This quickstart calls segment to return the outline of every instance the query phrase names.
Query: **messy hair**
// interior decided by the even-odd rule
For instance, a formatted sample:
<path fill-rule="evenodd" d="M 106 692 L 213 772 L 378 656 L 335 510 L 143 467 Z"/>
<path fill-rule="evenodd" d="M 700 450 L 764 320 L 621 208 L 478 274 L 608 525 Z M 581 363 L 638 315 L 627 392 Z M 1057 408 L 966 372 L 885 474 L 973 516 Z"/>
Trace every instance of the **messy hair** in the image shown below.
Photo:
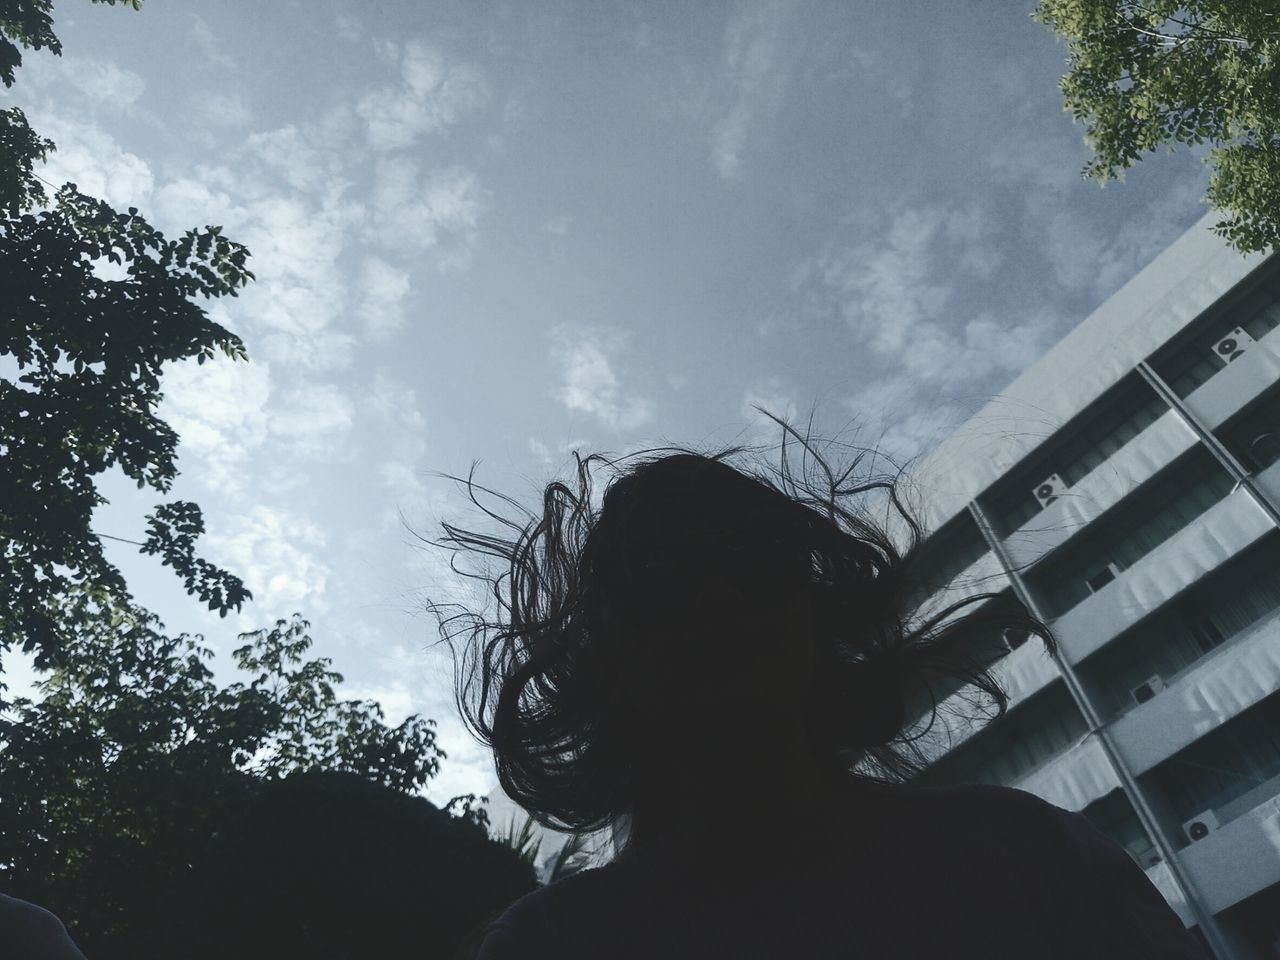
<path fill-rule="evenodd" d="M 453 571 L 486 582 L 500 607 L 494 621 L 468 610 L 442 620 L 438 603 L 427 603 L 454 655 L 454 696 L 463 720 L 493 755 L 499 781 L 506 794 L 544 828 L 579 835 L 611 829 L 615 853 L 625 852 L 634 838 L 628 831 L 643 773 L 602 660 L 602 638 L 616 615 L 638 625 L 687 616 L 701 570 L 710 569 L 762 597 L 787 586 L 809 590 L 819 660 L 804 718 L 809 745 L 831 782 L 905 783 L 917 777 L 931 763 L 915 742 L 931 729 L 939 711 L 936 684 L 971 684 L 995 702 L 995 721 L 1007 711 L 1008 696 L 975 649 L 1005 630 L 1040 637 L 1053 657 L 1058 649 L 1050 628 L 1007 592 L 970 595 L 920 620 L 911 604 L 928 585 L 921 553 L 923 529 L 897 496 L 898 476 L 845 484 L 866 450 L 837 478 L 824 458 L 787 423 L 760 407 L 756 408 L 783 427 L 779 480 L 730 463 L 745 446 L 704 453 L 684 447 L 662 447 L 631 454 L 637 461 L 607 483 L 599 510 L 594 507 L 591 466 L 597 461 L 618 469 L 619 463 L 597 453 L 581 458 L 575 450 L 576 490 L 557 480 L 544 487 L 541 513 L 522 525 L 489 511 L 473 496 L 472 469 L 466 481 L 470 501 L 517 533 L 512 540 L 441 524 L 448 536 L 429 544 L 473 550 L 498 558 L 505 568 L 496 577 Z M 901 696 L 870 707 L 866 701 L 885 694 L 863 680 L 860 664 L 891 662 L 903 688 L 929 703 L 927 725 L 911 735 Z M 910 541 L 903 551 L 848 498 L 883 488 L 910 528 Z M 787 435 L 799 441 L 821 470 L 825 483 L 796 482 L 787 465 Z M 460 619 L 471 624 L 460 665 L 450 624 Z M 953 620 L 950 615 L 974 603 L 983 605 Z M 480 488 L 521 510 L 514 499 Z"/>

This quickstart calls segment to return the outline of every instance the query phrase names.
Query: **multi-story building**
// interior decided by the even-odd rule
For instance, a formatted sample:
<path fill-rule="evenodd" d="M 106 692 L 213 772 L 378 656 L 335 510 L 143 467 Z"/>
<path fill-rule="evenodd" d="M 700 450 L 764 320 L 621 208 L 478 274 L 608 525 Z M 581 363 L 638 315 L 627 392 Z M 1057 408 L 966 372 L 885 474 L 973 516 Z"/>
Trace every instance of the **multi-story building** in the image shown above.
<path fill-rule="evenodd" d="M 1085 816 L 1131 854 L 1189 928 L 1222 960 L 1280 957 L 1280 334 L 1280 257 L 1240 256 L 1210 231 L 1211 213 L 1168 248 L 911 471 L 907 487 L 926 521 L 924 613 L 980 592 L 1009 593 L 1050 625 L 1061 648 L 1055 660 L 1037 638 L 1010 636 L 980 652 L 1011 697 L 1008 712 L 996 722 L 948 723 L 945 699 L 942 722 L 922 742 L 931 762 L 921 781 L 995 783 L 1017 787 Z M 935 690 L 935 695 L 968 698 L 960 711 L 972 714 L 973 690 Z"/>
<path fill-rule="evenodd" d="M 922 781 L 997 783 L 1027 790 L 1065 809 L 1081 812 L 1131 854 L 1184 922 L 1220 960 L 1280 957 L 1280 328 L 1280 257 L 1240 256 L 1211 232 L 1209 213 L 907 473 L 905 489 L 929 536 L 922 551 L 927 587 L 917 596 L 924 613 L 977 593 L 1009 593 L 1051 626 L 1061 649 L 1054 659 L 1037 639 L 1006 635 L 981 654 L 1010 696 L 1009 710 L 997 721 L 951 725 L 945 698 L 935 729 L 920 742 L 931 759 Z M 972 699 L 973 690 L 933 688 L 935 697 Z"/>

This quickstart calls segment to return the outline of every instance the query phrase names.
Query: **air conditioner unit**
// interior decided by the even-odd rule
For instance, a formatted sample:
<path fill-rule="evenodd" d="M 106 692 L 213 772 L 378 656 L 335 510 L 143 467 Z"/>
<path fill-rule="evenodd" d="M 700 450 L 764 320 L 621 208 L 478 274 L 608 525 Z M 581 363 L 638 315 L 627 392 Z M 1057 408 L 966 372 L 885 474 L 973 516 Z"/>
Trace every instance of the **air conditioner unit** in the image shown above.
<path fill-rule="evenodd" d="M 1136 687 L 1131 689 L 1131 695 L 1136 703 L 1141 704 L 1150 700 L 1158 693 L 1165 689 L 1165 685 L 1159 674 L 1148 678 Z"/>
<path fill-rule="evenodd" d="M 1066 491 L 1069 487 L 1056 472 L 1048 477 L 1033 489 L 1035 497 L 1042 507 L 1046 507 Z"/>
<path fill-rule="evenodd" d="M 1239 356 L 1252 344 L 1256 342 L 1242 327 L 1236 327 L 1225 337 L 1213 345 L 1213 352 L 1227 364 Z"/>
<path fill-rule="evenodd" d="M 1105 568 L 1101 569 L 1085 580 L 1091 591 L 1095 593 L 1099 591 L 1104 586 L 1119 576 L 1122 571 L 1115 562 L 1108 562 Z"/>
<path fill-rule="evenodd" d="M 1202 839 L 1220 825 L 1216 816 L 1212 810 L 1208 810 L 1183 823 L 1184 834 L 1193 842 Z"/>

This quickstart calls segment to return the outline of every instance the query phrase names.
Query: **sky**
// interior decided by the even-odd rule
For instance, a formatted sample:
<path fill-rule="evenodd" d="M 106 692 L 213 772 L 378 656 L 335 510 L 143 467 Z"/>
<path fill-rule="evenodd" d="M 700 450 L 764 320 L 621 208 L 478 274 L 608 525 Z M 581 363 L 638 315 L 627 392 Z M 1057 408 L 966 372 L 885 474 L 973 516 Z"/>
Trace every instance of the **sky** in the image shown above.
<path fill-rule="evenodd" d="M 618 455 L 658 446 L 763 445 L 759 463 L 776 465 L 781 430 L 752 408 L 759 404 L 823 439 L 873 446 L 900 462 L 925 454 L 1201 217 L 1209 170 L 1188 150 L 1150 155 L 1119 184 L 1085 182 L 1083 128 L 1062 110 L 1057 81 L 1066 68 L 1066 45 L 1029 16 L 1034 3 L 701 2 L 273 2 L 171 0 L 135 10 L 64 1 L 53 12 L 64 56 L 28 51 L 8 97 L 57 148 L 40 175 L 140 212 L 169 236 L 212 223 L 249 248 L 256 279 L 238 297 L 205 302 L 211 316 L 244 340 L 251 361 L 166 364 L 159 415 L 179 433 L 178 480 L 167 494 L 139 489 L 116 470 L 101 477 L 95 531 L 141 541 L 145 514 L 164 501 L 196 500 L 207 523 L 197 553 L 243 578 L 255 599 L 224 620 L 206 610 L 157 559 L 108 539 L 105 553 L 170 633 L 200 634 L 220 653 L 218 677 L 229 683 L 236 636 L 302 612 L 315 646 L 346 677 L 341 696 L 377 699 L 393 724 L 414 713 L 434 719 L 445 759 L 425 793 L 435 803 L 496 786 L 491 758 L 456 716 L 450 657 L 424 601 L 482 603 L 473 586 L 412 534 L 439 538 L 441 522 L 501 533 L 443 473 L 467 476 L 535 510 L 547 482 L 572 478 L 572 450 Z M 528 517 L 479 492 L 487 507 L 523 524 Z"/>

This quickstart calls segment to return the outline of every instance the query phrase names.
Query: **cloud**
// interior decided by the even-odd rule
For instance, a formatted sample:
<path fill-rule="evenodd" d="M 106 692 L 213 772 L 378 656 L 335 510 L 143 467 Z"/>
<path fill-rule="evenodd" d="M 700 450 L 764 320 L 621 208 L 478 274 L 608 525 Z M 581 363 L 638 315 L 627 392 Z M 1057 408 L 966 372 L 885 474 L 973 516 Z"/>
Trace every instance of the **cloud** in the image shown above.
<path fill-rule="evenodd" d="M 27 110 L 33 128 L 56 143 L 57 148 L 36 171 L 45 179 L 59 186 L 68 181 L 74 182 L 82 193 L 102 199 L 121 212 L 131 206 L 146 207 L 153 191 L 154 179 L 150 165 L 138 156 L 123 149 L 117 141 L 96 124 L 88 120 L 71 122 L 42 109 Z"/>
<path fill-rule="evenodd" d="M 323 530 L 305 517 L 288 511 L 259 504 L 239 514 L 225 514 L 210 519 L 204 541 L 213 561 L 241 577 L 254 595 L 253 604 L 261 617 L 287 617 L 295 611 L 324 616 L 331 608 L 324 594 L 332 572 L 320 555 L 327 543 Z"/>
<path fill-rule="evenodd" d="M 747 421 L 750 438 L 746 442 L 750 444 L 777 442 L 783 435 L 782 429 L 776 422 L 755 409 L 753 405 L 762 406 L 771 413 L 793 424 L 797 413 L 797 406 L 793 396 L 783 386 L 781 378 L 773 376 L 760 385 L 745 391 L 739 409 L 740 415 Z"/>
<path fill-rule="evenodd" d="M 205 58 L 213 64 L 231 71 L 239 71 L 238 63 L 226 50 L 225 46 L 217 37 L 207 22 L 197 14 L 191 13 L 191 26 L 187 32 L 187 36 Z"/>
<path fill-rule="evenodd" d="M 308 382 L 282 389 L 273 383 L 273 366 L 267 361 L 235 361 L 218 356 L 202 365 L 190 359 L 166 367 L 163 382 L 164 398 L 159 415 L 180 435 L 180 456 L 196 455 L 199 459 L 199 474 L 204 485 L 236 499 L 247 494 L 252 481 L 245 471 L 254 453 L 270 444 L 274 455 L 269 466 L 276 471 L 273 485 L 296 486 L 306 471 L 294 462 L 299 459 L 332 459 L 341 450 L 340 443 L 353 426 L 355 409 L 349 397 L 335 384 Z"/>
<path fill-rule="evenodd" d="M 758 3 L 734 18 L 726 29 L 726 48 L 723 80 L 728 89 L 728 109 L 714 122 L 711 134 L 713 165 L 724 180 L 741 181 L 741 155 L 751 128 L 760 114 L 772 112 L 776 107 L 787 78 L 787 66 L 777 54 L 787 11 L 784 4 Z"/>
<path fill-rule="evenodd" d="M 387 151 L 412 146 L 420 136 L 437 131 L 452 124 L 485 105 L 488 100 L 487 87 L 476 69 L 468 64 L 447 66 L 439 53 L 417 39 L 409 41 L 400 48 L 382 46 L 380 56 L 397 58 L 400 71 L 399 83 L 378 88 L 364 95 L 356 104 L 356 112 L 365 122 L 368 142 L 376 151 Z"/>
<path fill-rule="evenodd" d="M 193 111 L 211 123 L 224 126 L 246 126 L 252 121 L 252 114 L 245 102 L 243 97 L 236 93 L 221 91 L 203 91 L 190 99 Z"/>
<path fill-rule="evenodd" d="M 614 431 L 633 429 L 649 421 L 652 415 L 651 404 L 643 396 L 624 397 L 620 388 L 620 381 L 609 353 L 625 349 L 626 335 L 616 330 L 593 330 L 561 324 L 553 329 L 552 358 L 562 366 L 563 382 L 556 396 L 569 411 L 586 413 L 599 419 Z"/>
<path fill-rule="evenodd" d="M 371 384 L 363 392 L 361 411 L 363 416 L 390 433 L 390 442 L 384 445 L 390 455 L 377 463 L 374 469 L 380 484 L 392 494 L 381 515 L 385 527 L 398 522 L 398 510 L 404 508 L 415 512 L 433 501 L 433 494 L 420 477 L 419 464 L 427 449 L 427 427 L 414 388 L 390 374 L 386 369 L 377 369 Z"/>
<path fill-rule="evenodd" d="M 326 161 L 335 158 L 326 156 L 308 141 L 307 137 L 292 124 L 274 130 L 250 135 L 244 144 L 248 150 L 256 152 L 266 167 L 282 178 L 295 189 L 302 192 L 317 191 L 328 175 L 335 175 L 338 170 L 328 170 Z"/>
<path fill-rule="evenodd" d="M 180 437 L 179 458 L 185 461 L 190 453 L 199 458 L 199 475 L 208 488 L 223 491 L 234 498 L 245 495 L 249 483 L 246 467 L 250 454 L 264 442 L 270 430 L 266 406 L 271 394 L 271 367 L 269 363 L 235 361 L 218 354 L 202 366 L 189 359 L 166 366 L 163 378 L 164 398 L 157 415 L 171 426 Z"/>
<path fill-rule="evenodd" d="M 955 329 L 955 319 L 942 313 L 953 293 L 954 282 L 939 282 L 941 277 L 988 277 L 1000 263 L 1001 255 L 990 240 L 986 218 L 975 203 L 963 208 L 927 207 L 907 208 L 894 215 L 886 235 L 828 251 L 791 273 L 790 284 L 796 289 L 816 281 L 822 291 L 817 297 L 822 309 L 831 306 L 875 353 L 897 355 L 908 363 L 932 342 L 948 338 Z"/>
<path fill-rule="evenodd" d="M 903 458 L 917 454 L 919 445 L 935 445 L 944 434 L 951 415 L 961 410 L 947 394 L 1018 373 L 1042 355 L 1062 329 L 1062 317 L 1042 306 L 1023 306 L 998 316 L 972 294 L 978 282 L 992 275 L 1002 261 L 985 209 L 973 204 L 906 208 L 893 215 L 882 235 L 869 237 L 847 246 L 834 245 L 791 271 L 787 282 L 804 300 L 808 314 L 844 321 L 865 356 L 865 368 L 872 379 L 849 402 L 858 415 L 872 414 L 885 397 L 895 397 L 878 413 L 892 419 L 886 433 L 890 453 Z"/>
<path fill-rule="evenodd" d="M 423 172 L 416 161 L 404 156 L 382 158 L 376 167 L 372 195 L 373 216 L 365 235 L 367 240 L 379 243 L 391 250 L 413 249 L 422 251 L 441 246 L 439 266 L 443 268 L 465 264 L 478 221 L 489 200 L 490 192 L 479 186 L 475 173 L 457 166 Z"/>
<path fill-rule="evenodd" d="M 545 228 L 548 232 L 558 236 L 566 235 L 575 218 L 567 215 L 559 215 L 548 220 L 545 224 Z"/>
<path fill-rule="evenodd" d="M 280 404 L 272 408 L 270 416 L 270 433 L 287 454 L 297 457 L 331 460 L 338 451 L 340 442 L 352 426 L 354 410 L 351 400 L 334 384 L 305 382 L 285 392 Z"/>
<path fill-rule="evenodd" d="M 869 84 L 881 87 L 898 103 L 900 116 L 905 118 L 910 115 L 912 108 L 913 88 L 905 73 L 886 60 L 883 54 L 874 49 L 855 47 L 848 51 L 848 60 L 844 66 L 828 74 L 828 80 L 862 79 Z"/>
<path fill-rule="evenodd" d="M 403 301 L 410 291 L 410 277 L 407 271 L 399 269 L 377 256 L 365 256 L 357 298 L 356 316 L 361 322 L 366 335 L 374 344 L 388 341 L 404 327 Z"/>

